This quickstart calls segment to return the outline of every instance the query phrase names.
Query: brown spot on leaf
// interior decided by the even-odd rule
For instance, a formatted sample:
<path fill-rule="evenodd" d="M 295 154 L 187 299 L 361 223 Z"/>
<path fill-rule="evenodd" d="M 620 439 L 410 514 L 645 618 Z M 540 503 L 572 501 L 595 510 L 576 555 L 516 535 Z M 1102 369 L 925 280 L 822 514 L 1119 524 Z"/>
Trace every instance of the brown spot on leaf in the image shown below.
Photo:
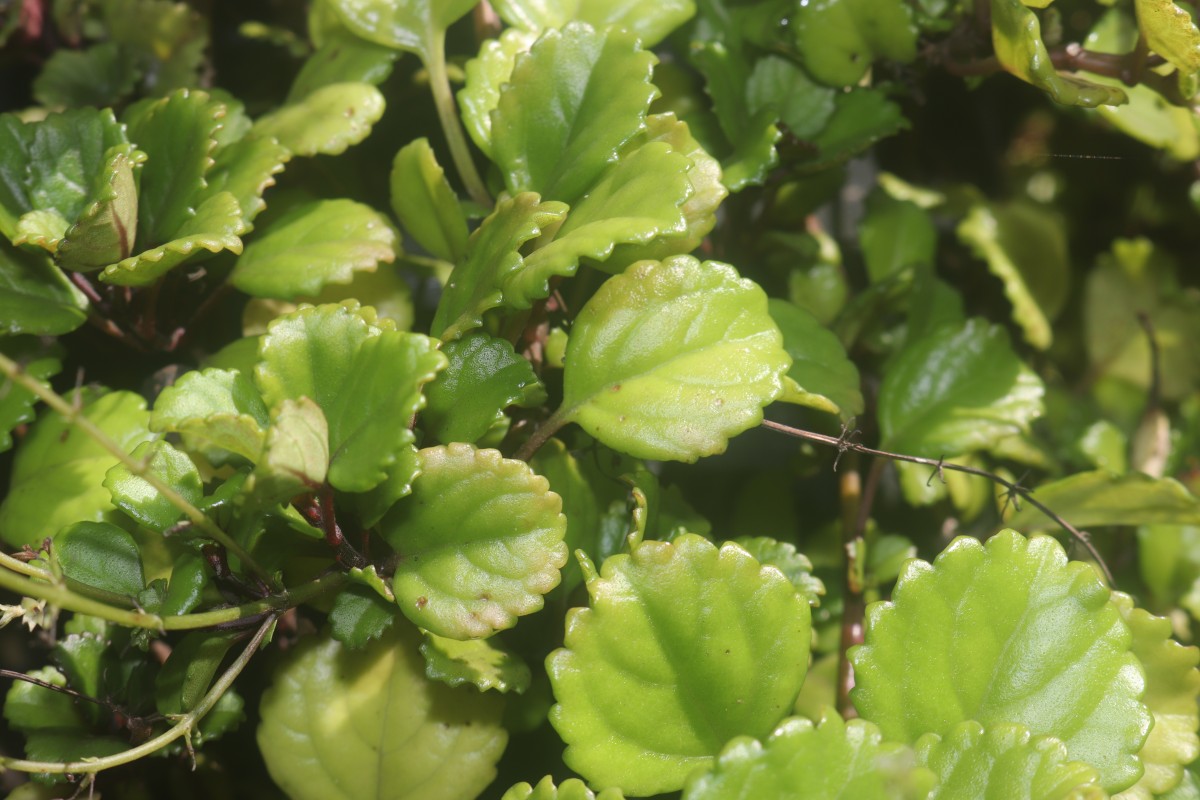
<path fill-rule="evenodd" d="M 416 600 L 416 607 L 419 609 L 423 609 L 427 606 L 428 602 L 427 597 L 423 596 L 419 596 Z"/>

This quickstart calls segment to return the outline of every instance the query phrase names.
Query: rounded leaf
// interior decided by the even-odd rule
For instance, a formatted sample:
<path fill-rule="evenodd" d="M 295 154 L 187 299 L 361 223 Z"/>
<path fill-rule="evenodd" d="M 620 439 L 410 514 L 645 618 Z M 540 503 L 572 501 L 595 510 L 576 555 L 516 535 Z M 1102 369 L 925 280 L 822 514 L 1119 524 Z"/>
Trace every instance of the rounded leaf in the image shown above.
<path fill-rule="evenodd" d="M 761 567 L 742 547 L 729 543 L 719 548 L 699 536 L 685 533 L 672 543 L 645 540 L 629 554 L 609 557 L 598 576 L 592 568 L 587 585 L 591 608 L 573 610 L 568 614 L 564 648 L 549 655 L 547 666 L 557 702 L 549 717 L 568 747 L 563 759 L 595 788 L 618 786 L 628 794 L 645 795 L 680 789 L 691 770 L 710 765 L 729 739 L 741 735 L 764 738 L 791 709 L 807 671 L 810 640 L 810 607 L 778 569 Z"/>
<path fill-rule="evenodd" d="M 523 782 L 513 786 L 502 796 L 500 800 L 623 800 L 623 794 L 617 789 L 611 788 L 601 791 L 598 795 L 594 793 L 581 781 L 574 778 L 566 780 L 560 786 L 555 786 L 552 776 L 546 775 L 535 787 Z"/>
<path fill-rule="evenodd" d="M 542 609 L 544 595 L 557 585 L 568 553 L 563 541 L 566 525 L 559 496 L 523 462 L 506 459 L 496 450 L 479 450 L 462 443 L 419 451 L 420 474 L 413 483 L 412 496 L 397 504 L 380 523 L 380 532 L 400 556 L 393 580 L 393 590 L 404 614 L 426 630 L 453 639 L 482 638 L 514 625 L 518 617 Z"/>
<path fill-rule="evenodd" d="M 986 728 L 974 721 L 967 721 L 958 726 L 944 739 L 929 733 L 918 742 L 917 749 L 921 761 L 938 775 L 938 785 L 928 800 L 955 800 L 968 797 L 984 800 L 1102 800 L 1107 797 L 1097 784 L 1097 771 L 1087 764 L 1070 760 L 1062 742 L 1050 736 L 1033 736 L 1024 726 L 1000 723 Z"/>
<path fill-rule="evenodd" d="M 426 675 L 431 679 L 441 681 L 452 687 L 469 684 L 481 691 L 493 689 L 501 693 L 512 691 L 521 694 L 530 686 L 531 674 L 528 664 L 517 655 L 503 648 L 497 639 L 461 641 L 425 632 L 425 640 L 419 648 L 426 661 Z"/>
<path fill-rule="evenodd" d="M 1002 723 L 1022 724 L 1036 736 L 1049 735 L 1064 741 L 1069 758 L 1096 766 L 1104 788 L 1113 793 L 1134 784 L 1143 771 L 1137 756 L 1149 732 L 1152 717 L 1141 699 L 1146 686 L 1142 669 L 1131 649 L 1133 635 L 1093 570 L 1083 563 L 1069 563 L 1061 545 L 1047 536 L 1028 539 L 1009 529 L 991 538 L 985 546 L 970 537 L 957 537 L 932 564 L 917 560 L 907 562 L 890 601 L 868 607 L 864 645 L 850 651 L 857 684 L 851 696 L 862 717 L 878 724 L 888 739 L 911 742 L 927 732 L 947 736 L 958 723 L 973 719 L 986 726 Z"/>
<path fill-rule="evenodd" d="M 641 262 L 607 281 L 578 314 L 567 346 L 562 414 L 608 445 L 636 457 L 688 461 L 724 451 L 729 438 L 762 422 L 762 408 L 782 393 L 782 378 L 791 361 L 782 344 L 782 335 L 767 311 L 767 297 L 756 284 L 739 276 L 732 266 L 712 261 L 702 263 L 690 256 L 679 256 L 660 262 Z"/>
<path fill-rule="evenodd" d="M 117 464 L 107 471 L 103 484 L 111 494 L 113 504 L 144 526 L 163 533 L 180 520 L 184 513 L 140 475 L 134 473 L 123 464 Z M 140 444 L 130 455 L 146 465 L 145 469 L 173 489 L 189 503 L 196 506 L 203 498 L 203 486 L 199 471 L 188 455 L 178 450 L 164 440 Z"/>
<path fill-rule="evenodd" d="M 508 736 L 499 722 L 503 705 L 498 696 L 452 688 L 426 679 L 415 632 L 407 625 L 394 625 L 392 630 L 363 649 L 353 651 L 326 635 L 303 642 L 277 670 L 262 700 L 258 744 L 271 776 L 293 800 L 457 800 L 476 797 L 491 781 Z"/>
<path fill-rule="evenodd" d="M 871 723 L 860 720 L 844 721 L 835 714 L 828 714 L 817 727 L 807 719 L 791 718 L 781 724 L 763 744 L 747 736 L 735 739 L 726 746 L 711 771 L 697 773 L 688 781 L 683 800 L 740 800 L 744 798 L 802 798 L 806 800 L 926 800 L 936 778 L 927 770 L 918 766 L 912 749 L 893 743 L 883 743 L 880 731 Z"/>
<path fill-rule="evenodd" d="M 259 119 L 250 131 L 254 136 L 272 137 L 297 156 L 338 155 L 367 138 L 374 124 L 382 117 L 385 103 L 382 93 L 373 85 L 366 83 L 338 83 L 319 88 L 299 101 L 285 106 Z"/>
<path fill-rule="evenodd" d="M 136 541 L 127 531 L 108 522 L 79 522 L 60 532 L 54 543 L 54 551 L 66 577 L 88 586 L 123 597 L 135 597 L 145 586 L 142 560 Z"/>

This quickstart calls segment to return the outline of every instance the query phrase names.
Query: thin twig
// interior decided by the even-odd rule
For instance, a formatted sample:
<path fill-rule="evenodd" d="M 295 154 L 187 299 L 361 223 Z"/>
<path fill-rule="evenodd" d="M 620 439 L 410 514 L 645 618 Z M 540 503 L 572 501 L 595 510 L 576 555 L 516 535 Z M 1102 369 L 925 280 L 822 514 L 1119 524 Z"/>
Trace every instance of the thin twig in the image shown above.
<path fill-rule="evenodd" d="M 1110 585 L 1115 584 L 1111 571 L 1087 535 L 1061 517 L 1035 498 L 1032 491 L 995 473 L 983 469 L 947 462 L 943 459 L 931 459 L 875 449 L 850 441 L 846 435 L 835 437 L 792 427 L 769 420 L 763 420 L 762 426 L 791 436 L 835 447 L 842 451 L 850 451 L 893 460 L 926 465 L 939 471 L 948 470 L 969 474 L 985 478 L 1006 488 L 1010 494 L 1018 496 L 1040 511 L 1062 528 L 1084 547 L 1101 570 Z"/>

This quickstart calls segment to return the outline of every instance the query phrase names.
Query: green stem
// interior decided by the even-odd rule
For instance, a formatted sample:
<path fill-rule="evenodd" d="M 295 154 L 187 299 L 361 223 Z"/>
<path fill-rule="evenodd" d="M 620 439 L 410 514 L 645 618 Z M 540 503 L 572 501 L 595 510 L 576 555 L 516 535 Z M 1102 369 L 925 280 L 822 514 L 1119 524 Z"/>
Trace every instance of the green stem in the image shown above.
<path fill-rule="evenodd" d="M 198 723 L 215 705 L 230 687 L 251 659 L 275 621 L 274 615 L 264 621 L 243 651 L 192 710 L 181 717 L 175 725 L 160 735 L 136 747 L 110 756 L 73 762 L 40 762 L 0 757 L 0 768 L 32 773 L 69 774 L 90 774 L 124 765 L 154 753 L 177 739 L 190 734 Z"/>
<path fill-rule="evenodd" d="M 318 595 L 341 586 L 349 579 L 345 573 L 333 573 L 270 598 L 242 605 L 191 614 L 163 616 L 130 609 L 119 608 L 78 593 L 60 583 L 43 583 L 0 568 L 0 587 L 21 595 L 41 599 L 66 610 L 98 617 L 122 625 L 160 631 L 201 629 L 258 617 L 267 613 L 278 612 L 300 604 Z"/>
<path fill-rule="evenodd" d="M 40 568 L 4 553 L 0 551 L 0 566 L 17 573 L 31 577 L 49 581 L 54 579 L 49 571 Z"/>
<path fill-rule="evenodd" d="M 430 31 L 428 39 L 425 65 L 429 73 L 431 90 L 441 125 L 457 170 L 468 193 L 475 202 L 486 208 L 492 206 L 492 199 L 474 164 L 454 101 L 445 60 L 445 30 Z"/>
<path fill-rule="evenodd" d="M 273 583 L 270 574 L 257 563 L 251 555 L 202 512 L 156 475 L 149 470 L 148 464 L 134 458 L 74 406 L 52 390 L 25 374 L 15 362 L 0 353 L 0 372 L 13 381 L 33 393 L 70 423 L 75 425 L 129 469 L 131 473 L 143 479 L 186 516 L 190 522 L 241 560 L 244 566 L 252 570 L 265 580 Z"/>

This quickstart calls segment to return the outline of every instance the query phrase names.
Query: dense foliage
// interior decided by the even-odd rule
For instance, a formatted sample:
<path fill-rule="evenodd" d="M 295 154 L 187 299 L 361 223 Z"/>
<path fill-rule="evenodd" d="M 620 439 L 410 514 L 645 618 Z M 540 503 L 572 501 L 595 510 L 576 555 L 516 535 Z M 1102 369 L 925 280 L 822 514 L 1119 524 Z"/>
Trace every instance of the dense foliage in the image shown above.
<path fill-rule="evenodd" d="M 0 505 L 4 790 L 20 800 L 69 796 L 563 800 L 821 798 L 1200 799 L 1200 650 L 1190 645 L 1200 612 L 1200 32 L 1186 3 L 1162 0 L 263 0 L 0 0 L 0 442 L 8 492 Z"/>

